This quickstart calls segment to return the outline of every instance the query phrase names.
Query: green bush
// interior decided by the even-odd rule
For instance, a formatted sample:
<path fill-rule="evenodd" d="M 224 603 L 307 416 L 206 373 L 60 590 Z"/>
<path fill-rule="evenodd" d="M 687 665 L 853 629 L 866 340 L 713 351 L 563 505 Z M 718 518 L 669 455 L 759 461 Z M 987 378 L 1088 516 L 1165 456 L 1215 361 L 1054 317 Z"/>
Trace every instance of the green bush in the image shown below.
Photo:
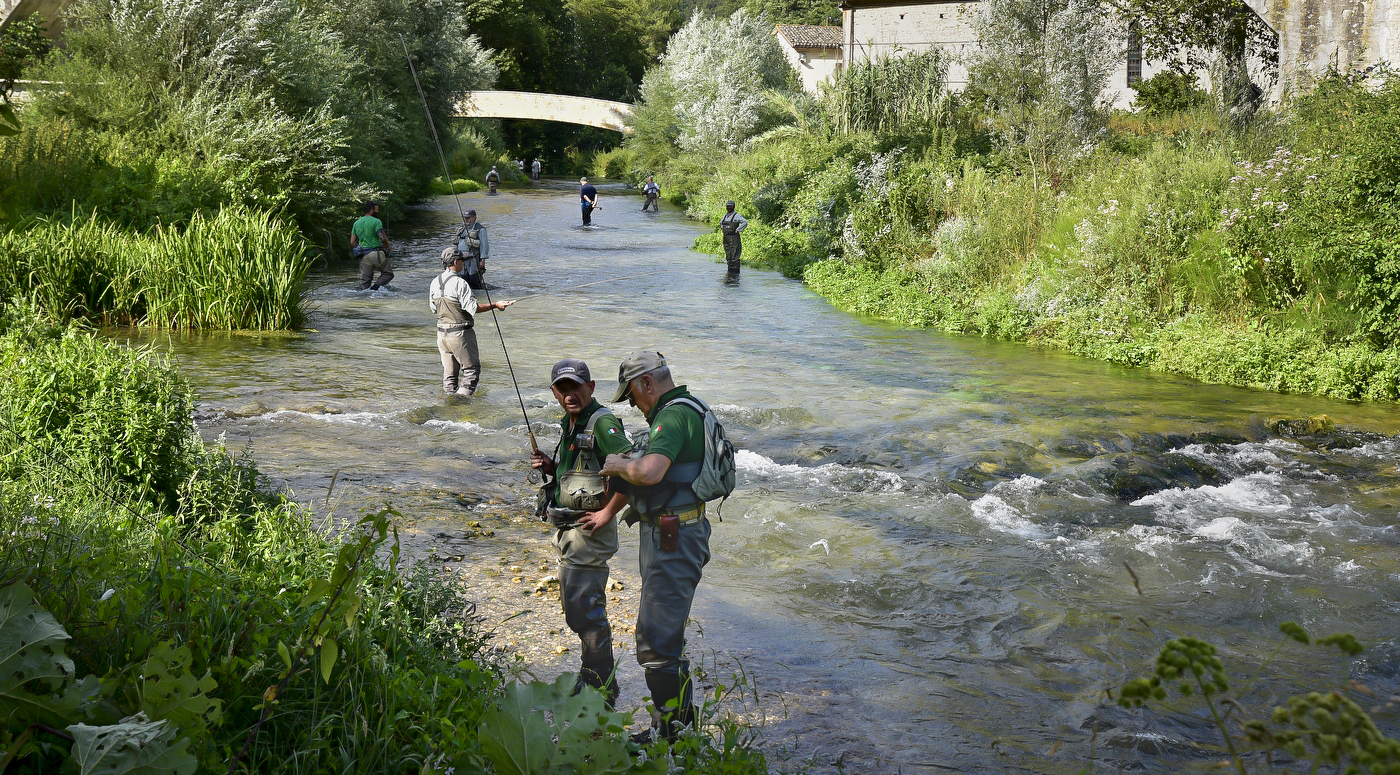
<path fill-rule="evenodd" d="M 595 154 L 589 169 L 589 175 L 595 179 L 626 179 L 635 182 L 644 178 L 637 166 L 637 156 L 636 152 L 623 146 L 615 148 Z"/>
<path fill-rule="evenodd" d="M 1171 70 L 1165 70 L 1147 79 L 1140 80 L 1130 85 L 1136 94 L 1132 106 L 1148 115 L 1158 116 L 1184 112 L 1209 103 L 1209 94 L 1198 87 L 1198 80 L 1195 73 L 1181 73 Z"/>

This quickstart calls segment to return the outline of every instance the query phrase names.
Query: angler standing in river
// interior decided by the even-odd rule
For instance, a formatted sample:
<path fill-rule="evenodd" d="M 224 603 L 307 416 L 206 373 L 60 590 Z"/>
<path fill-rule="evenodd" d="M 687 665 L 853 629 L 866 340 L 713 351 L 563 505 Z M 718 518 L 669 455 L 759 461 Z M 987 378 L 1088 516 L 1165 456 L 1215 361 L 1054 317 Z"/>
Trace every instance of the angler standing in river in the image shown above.
<path fill-rule="evenodd" d="M 488 185 L 488 194 L 493 195 L 497 194 L 497 186 L 500 181 L 500 176 L 495 165 L 491 169 L 485 177 L 485 181 Z"/>
<path fill-rule="evenodd" d="M 597 200 L 598 196 L 596 188 L 588 182 L 587 176 L 580 179 L 580 197 L 582 217 L 582 223 L 585 227 L 591 225 L 591 214 L 594 209 L 597 209 Z"/>
<path fill-rule="evenodd" d="M 566 414 L 561 420 L 562 436 L 553 458 L 536 448 L 531 455 L 532 467 L 555 477 L 545 514 L 556 530 L 551 542 L 559 553 L 560 598 L 567 625 L 581 641 L 581 668 L 575 692 L 585 685 L 601 690 L 612 708 L 619 691 L 616 678 L 612 634 L 605 603 L 610 559 L 619 549 L 615 516 L 627 503 L 622 493 L 609 493 L 599 472 L 606 456 L 628 451 L 631 445 L 619 419 L 593 397 L 595 384 L 584 361 L 570 358 L 557 362 L 551 372 L 551 391 Z"/>
<path fill-rule="evenodd" d="M 600 474 L 622 478 L 629 503 L 640 520 L 639 567 L 642 587 L 635 633 L 636 654 L 654 703 L 653 729 L 664 739 L 674 740 L 680 727 L 693 726 L 697 720 L 688 660 L 684 659 L 685 628 L 702 571 L 710 558 L 711 525 L 705 515 L 706 504 L 695 495 L 692 485 L 701 472 L 706 444 L 703 417 L 684 402 L 697 403 L 684 386 L 676 386 L 663 355 L 652 350 L 632 354 L 620 364 L 618 386 L 612 402 L 627 399 L 645 414 L 650 427 L 645 453 L 636 458 L 614 453 L 605 459 Z"/>
<path fill-rule="evenodd" d="M 742 251 L 742 240 L 739 234 L 747 227 L 748 223 L 744 217 L 735 211 L 736 202 L 731 200 L 726 203 L 726 214 L 722 217 L 720 225 L 727 266 L 728 275 L 740 275 L 740 259 Z"/>
<path fill-rule="evenodd" d="M 390 266 L 391 247 L 382 222 L 378 218 L 379 206 L 377 202 L 370 200 L 364 204 L 364 215 L 353 223 L 350 243 L 354 256 L 359 259 L 360 281 L 360 289 L 378 290 L 387 285 L 395 276 Z M 375 271 L 379 272 L 378 281 L 373 280 Z"/>
<path fill-rule="evenodd" d="M 654 211 L 659 212 L 658 198 L 660 191 L 659 185 L 654 180 L 654 176 L 649 175 L 647 181 L 641 189 L 646 198 L 642 209 L 643 213 L 647 211 L 649 207 Z"/>
<path fill-rule="evenodd" d="M 486 262 L 489 257 L 489 243 L 487 231 L 477 220 L 477 212 L 473 208 L 463 214 L 464 227 L 458 232 L 457 251 L 464 257 L 465 278 L 472 289 L 485 289 L 484 277 Z"/>
<path fill-rule="evenodd" d="M 444 271 L 431 282 L 429 296 L 429 306 L 437 321 L 437 342 L 444 371 L 443 388 L 445 394 L 469 397 L 475 392 L 481 374 L 481 365 L 478 346 L 474 330 L 474 320 L 477 313 L 496 309 L 503 310 L 513 304 L 513 300 L 481 304 L 477 302 L 464 276 L 464 257 L 454 246 L 442 251 Z"/>
<path fill-rule="evenodd" d="M 532 162 L 531 171 L 531 178 L 533 182 L 538 182 L 540 178 L 541 168 L 541 161 L 537 158 Z"/>

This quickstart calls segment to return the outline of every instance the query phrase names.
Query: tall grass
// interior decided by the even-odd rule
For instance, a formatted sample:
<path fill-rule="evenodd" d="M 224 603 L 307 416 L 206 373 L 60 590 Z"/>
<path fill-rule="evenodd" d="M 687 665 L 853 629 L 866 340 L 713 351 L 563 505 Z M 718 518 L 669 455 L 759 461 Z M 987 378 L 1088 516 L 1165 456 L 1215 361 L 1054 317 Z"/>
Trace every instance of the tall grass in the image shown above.
<path fill-rule="evenodd" d="M 895 56 L 883 55 L 839 71 L 822 84 L 822 101 L 832 128 L 843 134 L 862 132 L 898 133 L 931 128 L 945 117 L 948 107 L 947 78 L 949 55 L 937 48 Z"/>
<path fill-rule="evenodd" d="M 228 207 L 207 218 L 197 211 L 184 227 L 158 226 L 142 234 L 133 234 L 95 215 L 75 216 L 67 220 L 41 219 L 29 228 L 0 233 L 0 251 L 10 257 L 14 271 L 0 278 L 0 291 L 6 298 L 30 294 L 47 314 L 62 318 L 85 317 L 116 323 L 188 329 L 282 329 L 296 327 L 305 321 L 306 277 L 311 261 L 305 242 L 292 225 L 272 215 L 239 207 Z"/>

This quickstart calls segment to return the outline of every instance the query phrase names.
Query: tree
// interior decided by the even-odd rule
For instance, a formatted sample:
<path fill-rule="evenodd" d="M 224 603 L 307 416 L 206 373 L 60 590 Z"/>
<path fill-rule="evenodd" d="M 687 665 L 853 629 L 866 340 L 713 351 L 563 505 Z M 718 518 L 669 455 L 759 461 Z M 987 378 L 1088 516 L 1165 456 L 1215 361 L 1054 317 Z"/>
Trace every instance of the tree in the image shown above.
<path fill-rule="evenodd" d="M 43 37 L 46 21 L 39 14 L 11 23 L 0 35 L 0 101 L 8 103 L 16 81 L 20 79 L 26 69 L 39 62 L 51 50 L 51 43 Z"/>

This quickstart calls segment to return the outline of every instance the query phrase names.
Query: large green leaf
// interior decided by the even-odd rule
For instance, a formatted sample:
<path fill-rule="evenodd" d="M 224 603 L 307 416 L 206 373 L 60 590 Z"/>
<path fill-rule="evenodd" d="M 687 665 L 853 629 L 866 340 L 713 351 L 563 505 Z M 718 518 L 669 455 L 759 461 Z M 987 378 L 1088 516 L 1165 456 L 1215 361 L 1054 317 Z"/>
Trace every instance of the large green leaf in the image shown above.
<path fill-rule="evenodd" d="M 191 670 L 192 657 L 188 646 L 175 647 L 172 641 L 163 641 L 154 647 L 142 670 L 141 708 L 152 720 L 167 720 L 187 732 L 201 734 L 209 725 L 218 724 L 221 718 L 221 700 L 208 698 L 207 694 L 217 688 L 217 684 L 207 669 L 202 678 L 197 678 Z"/>
<path fill-rule="evenodd" d="M 576 675 L 567 672 L 552 684 L 538 682 L 510 684 L 499 704 L 483 715 L 478 734 L 484 752 L 500 775 L 553 775 L 664 772 L 664 764 L 658 760 L 637 764 L 629 753 L 625 732 L 633 714 L 608 712 L 602 694 L 590 688 L 572 696 Z"/>
<path fill-rule="evenodd" d="M 75 739 L 71 754 L 82 775 L 191 775 L 197 768 L 197 758 L 185 750 L 190 744 L 190 738 L 174 741 L 177 729 L 167 721 L 149 721 L 143 712 L 123 719 L 117 724 L 104 726 L 72 725 L 66 729 Z"/>
<path fill-rule="evenodd" d="M 80 707 L 98 688 L 95 678 L 68 686 L 74 672 L 74 664 L 64 653 L 64 644 L 71 638 L 51 614 L 33 603 L 33 592 L 24 584 L 15 583 L 0 588 L 0 721 L 13 722 L 65 724 L 77 719 Z"/>

